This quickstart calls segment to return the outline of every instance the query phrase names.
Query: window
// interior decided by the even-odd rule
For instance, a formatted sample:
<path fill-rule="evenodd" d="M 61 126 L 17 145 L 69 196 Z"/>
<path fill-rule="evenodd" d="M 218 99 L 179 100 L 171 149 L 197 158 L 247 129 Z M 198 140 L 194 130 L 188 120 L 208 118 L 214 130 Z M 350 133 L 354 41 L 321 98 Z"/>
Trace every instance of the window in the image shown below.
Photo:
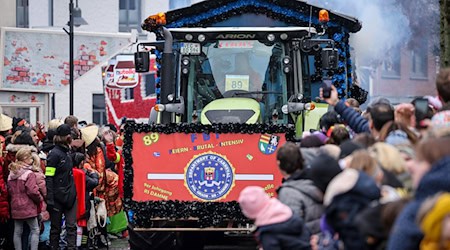
<path fill-rule="evenodd" d="M 400 61 L 401 57 L 400 52 L 400 48 L 396 47 L 398 48 L 392 48 L 388 51 L 382 64 L 382 69 L 381 73 L 382 77 L 389 78 L 400 78 L 400 72 L 401 74 L 400 65 Z"/>
<path fill-rule="evenodd" d="M 144 98 L 148 97 L 153 94 L 155 94 L 155 74 L 151 73 L 153 74 L 143 74 L 142 76 L 142 80 L 144 84 L 141 84 L 142 97 Z"/>
<path fill-rule="evenodd" d="M 427 78 L 428 76 L 428 47 L 426 42 L 422 42 L 420 46 L 418 46 L 411 51 L 411 78 Z"/>
<path fill-rule="evenodd" d="M 134 88 L 125 88 L 127 89 L 122 89 L 121 92 L 122 92 L 121 95 L 121 99 L 122 97 L 121 101 L 123 102 L 130 101 L 134 100 Z"/>
<path fill-rule="evenodd" d="M 104 94 L 93 94 L 93 122 L 98 125 L 104 125 L 107 123 L 106 114 L 105 103 L 105 99 Z"/>
<path fill-rule="evenodd" d="M 190 5 L 191 4 L 191 0 L 169 0 L 169 9 L 176 9 L 186 7 Z"/>
<path fill-rule="evenodd" d="M 28 0 L 16 0 L 16 26 L 22 28 L 28 28 L 29 26 L 29 12 L 28 8 L 29 4 L 28 5 Z"/>
<path fill-rule="evenodd" d="M 141 30 L 141 14 L 140 12 L 141 8 L 140 4 L 140 0 L 120 0 L 119 3 L 119 32 L 129 32 L 133 29 L 137 29 L 139 33 Z"/>

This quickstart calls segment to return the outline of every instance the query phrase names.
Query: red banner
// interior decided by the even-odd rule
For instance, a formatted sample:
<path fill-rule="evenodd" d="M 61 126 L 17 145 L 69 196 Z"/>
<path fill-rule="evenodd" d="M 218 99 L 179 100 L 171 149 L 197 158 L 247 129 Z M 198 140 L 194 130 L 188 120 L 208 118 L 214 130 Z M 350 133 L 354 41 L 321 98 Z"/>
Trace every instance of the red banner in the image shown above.
<path fill-rule="evenodd" d="M 133 147 L 132 151 L 134 176 L 133 189 L 133 200 L 138 201 L 160 200 L 205 201 L 230 201 L 237 200 L 241 190 L 247 186 L 254 185 L 263 187 L 271 195 L 275 195 L 275 190 L 281 183 L 282 178 L 276 163 L 276 151 L 279 145 L 285 144 L 285 134 L 192 134 L 176 133 L 170 134 L 148 133 L 133 133 Z"/>

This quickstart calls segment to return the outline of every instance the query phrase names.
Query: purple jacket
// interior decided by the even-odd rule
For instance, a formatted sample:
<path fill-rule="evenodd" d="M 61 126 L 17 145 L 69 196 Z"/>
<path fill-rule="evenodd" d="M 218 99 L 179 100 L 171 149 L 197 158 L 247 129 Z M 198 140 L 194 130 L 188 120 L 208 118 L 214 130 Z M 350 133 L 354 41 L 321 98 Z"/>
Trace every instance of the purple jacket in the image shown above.
<path fill-rule="evenodd" d="M 38 210 L 40 203 L 43 199 L 40 193 L 39 188 L 37 184 L 36 175 L 29 169 L 23 168 L 15 173 L 11 171 L 8 178 L 8 190 L 11 197 L 10 205 L 11 207 L 11 219 L 25 219 L 34 217 L 38 216 Z"/>

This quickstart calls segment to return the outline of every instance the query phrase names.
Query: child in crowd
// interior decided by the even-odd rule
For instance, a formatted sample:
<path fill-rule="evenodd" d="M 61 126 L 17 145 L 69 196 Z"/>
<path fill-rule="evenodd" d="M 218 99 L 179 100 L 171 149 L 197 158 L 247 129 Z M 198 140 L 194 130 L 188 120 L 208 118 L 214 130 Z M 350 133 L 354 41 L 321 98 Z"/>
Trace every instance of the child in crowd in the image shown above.
<path fill-rule="evenodd" d="M 256 236 L 262 248 L 267 250 L 296 249 L 310 249 L 309 239 L 310 235 L 302 219 L 297 214 L 293 214 L 292 210 L 287 206 L 281 203 L 278 199 L 269 197 L 262 187 L 253 186 L 249 186 L 244 189 L 241 192 L 238 200 L 243 213 L 246 217 L 254 221 L 256 227 Z"/>
<path fill-rule="evenodd" d="M 16 161 L 9 165 L 10 173 L 8 177 L 8 190 L 11 197 L 11 216 L 14 221 L 14 238 L 13 238 L 15 249 L 22 250 L 22 240 L 23 224 L 27 223 L 30 228 L 31 242 L 31 250 L 38 250 L 40 228 L 38 222 L 38 217 L 41 203 L 43 198 L 40 192 L 36 178 L 36 174 L 32 170 L 32 166 L 35 160 L 30 149 L 22 148 L 16 154 Z"/>

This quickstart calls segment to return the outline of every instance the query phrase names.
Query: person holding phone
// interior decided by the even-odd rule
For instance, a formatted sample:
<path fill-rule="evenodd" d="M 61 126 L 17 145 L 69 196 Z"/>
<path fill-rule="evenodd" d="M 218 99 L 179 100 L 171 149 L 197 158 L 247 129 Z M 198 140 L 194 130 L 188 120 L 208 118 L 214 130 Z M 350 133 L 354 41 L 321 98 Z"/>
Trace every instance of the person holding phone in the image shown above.
<path fill-rule="evenodd" d="M 324 89 L 322 88 L 319 89 L 320 98 L 329 104 L 329 105 L 334 106 L 334 109 L 355 133 L 370 133 L 376 138 L 378 137 L 381 129 L 387 122 L 394 120 L 394 110 L 387 99 L 383 98 L 380 98 L 372 102 L 369 106 L 368 111 L 370 115 L 368 120 L 364 119 L 359 113 L 352 108 L 347 106 L 344 101 L 339 99 L 337 90 L 335 86 L 331 85 L 330 97 L 324 96 Z"/>
<path fill-rule="evenodd" d="M 434 112 L 430 106 L 429 102 L 427 98 L 421 97 L 423 98 L 417 98 L 412 101 L 412 103 L 414 106 L 414 112 L 416 123 L 416 128 L 420 130 L 428 128 L 429 123 L 431 118 L 432 118 Z"/>

